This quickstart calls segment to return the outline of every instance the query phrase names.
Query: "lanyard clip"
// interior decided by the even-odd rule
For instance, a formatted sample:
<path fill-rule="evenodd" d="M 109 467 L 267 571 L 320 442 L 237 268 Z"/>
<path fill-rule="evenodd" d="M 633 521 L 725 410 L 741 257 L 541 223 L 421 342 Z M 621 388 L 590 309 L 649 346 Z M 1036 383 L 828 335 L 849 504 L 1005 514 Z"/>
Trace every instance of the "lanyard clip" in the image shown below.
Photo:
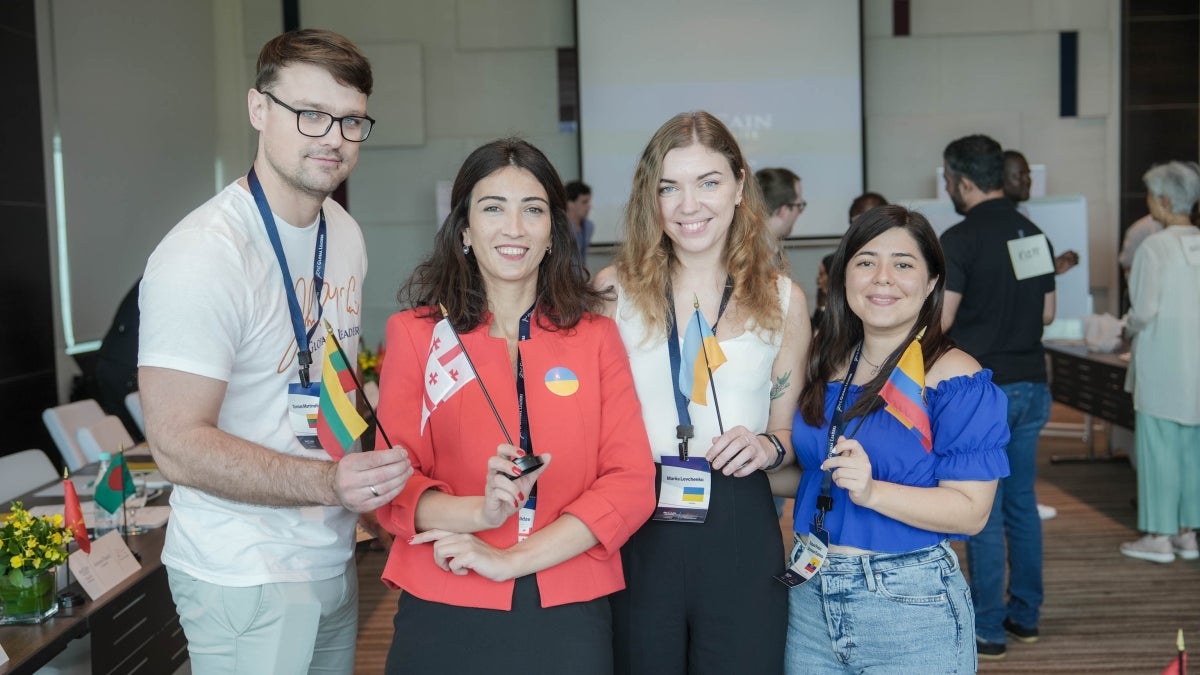
<path fill-rule="evenodd" d="M 693 425 L 687 424 L 681 424 L 677 426 L 677 437 L 679 440 L 678 450 L 679 448 L 679 459 L 686 461 L 688 458 L 688 440 L 694 436 L 694 429 Z"/>
<path fill-rule="evenodd" d="M 307 350 L 298 352 L 299 369 L 300 383 L 302 387 L 307 389 L 310 385 L 309 368 L 312 362 L 311 352 Z"/>
<path fill-rule="evenodd" d="M 817 499 L 817 506 L 821 514 L 819 517 L 823 518 L 823 513 L 833 510 L 833 498 L 829 495 L 819 495 Z"/>

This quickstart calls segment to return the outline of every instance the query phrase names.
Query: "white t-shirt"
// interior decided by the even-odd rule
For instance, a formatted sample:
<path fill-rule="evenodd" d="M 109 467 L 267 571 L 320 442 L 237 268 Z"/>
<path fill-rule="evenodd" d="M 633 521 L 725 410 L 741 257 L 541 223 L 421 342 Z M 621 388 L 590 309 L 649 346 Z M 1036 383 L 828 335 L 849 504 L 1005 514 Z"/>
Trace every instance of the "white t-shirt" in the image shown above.
<path fill-rule="evenodd" d="M 618 288 L 616 321 L 627 351 L 654 459 L 659 463 L 664 455 L 677 456 L 678 444 L 676 429 L 679 417 L 674 398 L 675 380 L 672 373 L 666 338 L 660 337 L 647 342 L 648 329 L 636 309 Z M 733 338 L 721 340 L 720 345 L 728 361 L 712 373 L 725 430 L 741 424 L 754 433 L 765 433 L 770 409 L 771 371 L 782 343 L 782 332 L 772 333 L 755 329 L 749 320 L 743 333 Z M 694 429 L 694 436 L 689 445 L 691 456 L 700 457 L 711 447 L 711 440 L 721 434 L 711 393 L 706 407 L 689 401 L 688 410 Z M 781 316 L 786 317 L 790 299 L 791 279 L 779 274 L 777 284 L 781 307 Z"/>
<path fill-rule="evenodd" d="M 329 460 L 323 450 L 305 449 L 296 438 L 289 418 L 288 385 L 299 382 L 295 340 L 280 269 L 252 195 L 235 182 L 183 219 L 164 238 L 149 259 L 140 290 L 141 311 L 139 365 L 168 368 L 228 382 L 217 425 L 222 431 L 289 455 Z M 230 586 L 329 579 L 342 573 L 352 553 L 355 515 L 338 506 L 268 507 L 229 501 L 197 489 L 177 485 L 171 497 L 172 514 L 162 557 L 164 563 L 206 582 Z M 342 207 L 327 198 L 323 206 L 327 222 L 327 257 L 320 303 L 351 363 L 357 358 L 366 256 L 360 227 Z M 274 216 L 308 328 L 318 317 L 312 282 L 317 222 L 299 229 Z M 311 378 L 319 383 L 325 343 L 324 327 L 313 332 Z"/>

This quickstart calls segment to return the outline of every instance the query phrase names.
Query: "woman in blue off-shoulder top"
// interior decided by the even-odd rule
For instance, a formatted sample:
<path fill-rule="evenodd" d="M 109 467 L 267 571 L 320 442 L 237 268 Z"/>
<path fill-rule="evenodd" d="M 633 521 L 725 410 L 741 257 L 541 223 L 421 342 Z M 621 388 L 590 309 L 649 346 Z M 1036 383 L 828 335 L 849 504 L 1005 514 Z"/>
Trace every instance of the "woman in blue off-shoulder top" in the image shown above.
<path fill-rule="evenodd" d="M 833 257 L 827 309 L 810 350 L 807 387 L 802 392 L 792 439 L 803 472 L 794 512 L 796 540 L 790 573 L 787 673 L 896 672 L 975 672 L 976 662 L 973 608 L 959 562 L 947 541 L 980 532 L 988 517 L 998 479 L 1009 473 L 1005 447 L 1009 439 L 1006 397 L 974 359 L 953 346 L 941 329 L 945 263 L 936 235 L 923 216 L 896 205 L 874 209 L 854 220 Z"/>

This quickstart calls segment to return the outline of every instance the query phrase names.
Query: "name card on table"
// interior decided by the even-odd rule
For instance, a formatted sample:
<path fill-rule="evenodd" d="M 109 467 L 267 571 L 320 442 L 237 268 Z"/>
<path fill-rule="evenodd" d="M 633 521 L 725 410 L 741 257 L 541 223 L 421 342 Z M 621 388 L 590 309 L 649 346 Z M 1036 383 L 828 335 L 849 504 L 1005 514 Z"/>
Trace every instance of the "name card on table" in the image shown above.
<path fill-rule="evenodd" d="M 9 658 L 1 645 L 0 648 L 0 666 L 8 662 Z"/>
<path fill-rule="evenodd" d="M 90 554 L 78 549 L 69 556 L 69 567 L 89 597 L 94 600 L 102 596 L 117 585 L 140 570 L 140 565 L 117 531 L 112 531 L 92 542 Z"/>

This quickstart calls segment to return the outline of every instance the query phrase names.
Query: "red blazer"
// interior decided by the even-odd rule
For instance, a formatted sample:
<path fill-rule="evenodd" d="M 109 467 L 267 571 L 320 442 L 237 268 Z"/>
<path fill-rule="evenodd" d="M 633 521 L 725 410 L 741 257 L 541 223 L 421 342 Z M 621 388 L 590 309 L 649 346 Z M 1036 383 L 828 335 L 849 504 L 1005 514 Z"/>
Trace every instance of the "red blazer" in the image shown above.
<path fill-rule="evenodd" d="M 538 326 L 535 314 L 529 340 L 519 343 L 525 371 L 530 433 L 535 453 L 553 453 L 553 460 L 539 479 L 534 532 L 568 512 L 583 521 L 600 542 L 591 550 L 536 574 L 543 607 L 595 599 L 624 588 L 619 549 L 650 516 L 655 506 L 654 467 L 626 353 L 615 323 L 606 317 L 587 315 L 570 331 L 547 331 Z M 412 310 L 393 315 L 387 325 L 386 357 L 381 371 L 379 418 L 394 443 L 407 448 L 415 470 L 402 493 L 376 513 L 382 525 L 396 537 L 382 576 L 385 583 L 426 600 L 461 606 L 510 610 L 514 582 L 496 583 L 474 573 L 460 576 L 441 570 L 433 561 L 432 544 L 413 546 L 406 542 L 416 533 L 414 520 L 417 503 L 424 490 L 435 489 L 454 495 L 482 495 L 488 460 L 505 441 L 477 382 L 470 382 L 434 410 L 422 435 L 420 431 L 424 371 L 435 321 L 417 316 Z M 520 430 L 515 380 L 504 339 L 488 336 L 490 318 L 461 338 L 514 441 Z M 497 528 L 474 534 L 497 548 L 508 548 L 517 542 L 517 516 Z M 578 379 L 577 391 L 556 383 L 557 394 L 546 385 L 549 370 L 566 367 Z"/>

